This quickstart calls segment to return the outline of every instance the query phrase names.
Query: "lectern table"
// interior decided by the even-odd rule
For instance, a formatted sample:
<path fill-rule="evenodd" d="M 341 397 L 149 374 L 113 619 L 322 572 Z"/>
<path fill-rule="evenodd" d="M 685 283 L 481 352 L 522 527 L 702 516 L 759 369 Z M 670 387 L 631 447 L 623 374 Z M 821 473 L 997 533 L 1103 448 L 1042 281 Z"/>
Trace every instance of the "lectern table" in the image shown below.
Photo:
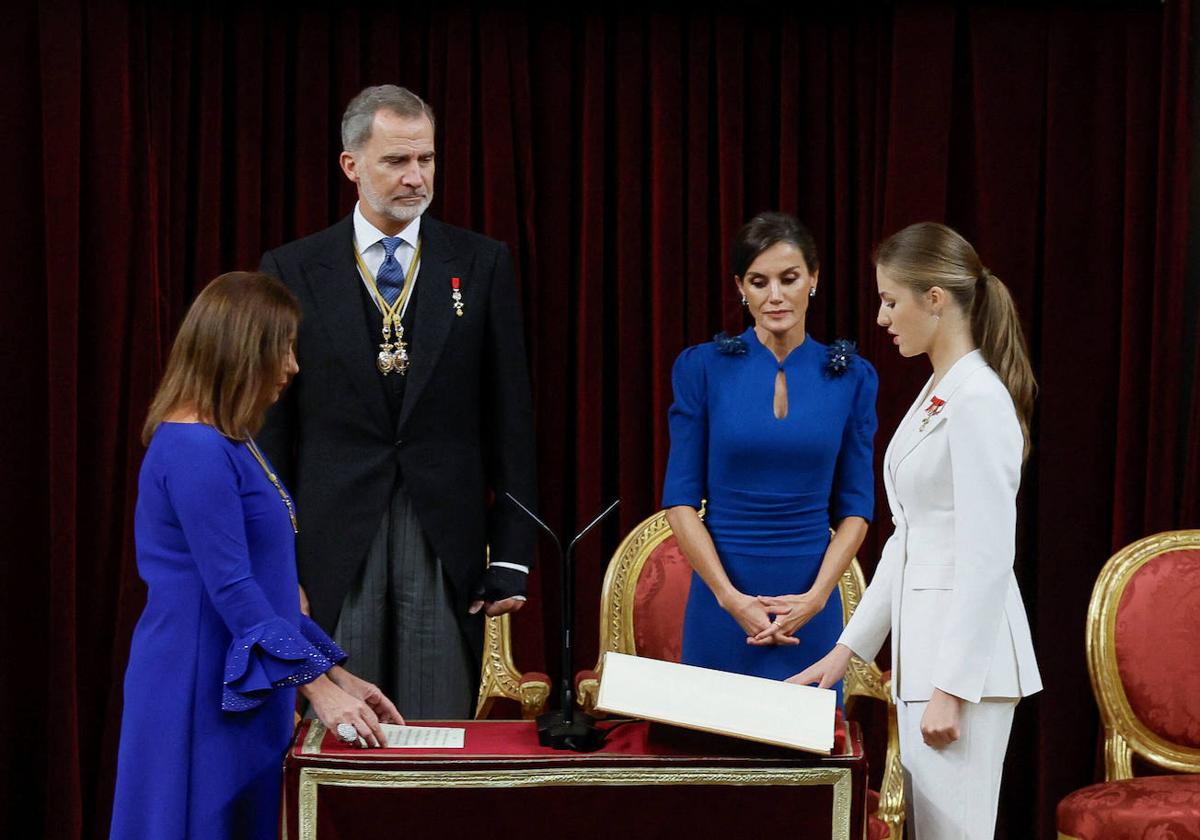
<path fill-rule="evenodd" d="M 611 731 L 604 749 L 586 755 L 540 747 L 532 721 L 421 722 L 466 728 L 464 748 L 364 750 L 342 744 L 317 721 L 302 721 L 285 762 L 285 837 L 289 840 L 365 840 L 402 837 L 415 838 L 598 838 L 780 836 L 856 840 L 864 836 L 867 771 L 859 730 L 839 723 L 832 756 L 820 756 L 638 721 L 603 723 Z"/>

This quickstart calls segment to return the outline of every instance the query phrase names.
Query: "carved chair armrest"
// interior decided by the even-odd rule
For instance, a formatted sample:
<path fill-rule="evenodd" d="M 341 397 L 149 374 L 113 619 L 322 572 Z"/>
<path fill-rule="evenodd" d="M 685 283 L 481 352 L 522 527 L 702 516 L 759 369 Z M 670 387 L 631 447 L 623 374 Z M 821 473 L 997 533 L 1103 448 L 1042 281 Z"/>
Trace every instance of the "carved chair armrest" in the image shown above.
<path fill-rule="evenodd" d="M 546 711 L 551 690 L 551 682 L 549 676 L 540 672 L 527 672 L 520 678 L 519 689 L 523 720 L 533 719 L 545 713 Z"/>
<path fill-rule="evenodd" d="M 577 702 L 586 713 L 595 715 L 595 707 L 598 697 L 600 675 L 598 671 L 590 669 L 585 669 L 576 673 L 575 680 L 575 694 Z"/>
<path fill-rule="evenodd" d="M 530 719 L 544 712 L 547 705 L 551 687 L 549 678 L 544 674 L 533 672 L 524 675 L 514 666 L 511 642 L 511 615 L 496 616 L 485 619 L 485 634 L 481 678 L 475 715 L 476 719 L 486 719 L 497 698 L 520 702 L 523 718 Z"/>
<path fill-rule="evenodd" d="M 848 693 L 857 696 L 869 697 L 889 703 L 891 699 L 890 688 L 890 672 L 882 672 L 874 662 L 868 663 L 853 655 L 850 661 L 849 670 L 846 677 Z"/>

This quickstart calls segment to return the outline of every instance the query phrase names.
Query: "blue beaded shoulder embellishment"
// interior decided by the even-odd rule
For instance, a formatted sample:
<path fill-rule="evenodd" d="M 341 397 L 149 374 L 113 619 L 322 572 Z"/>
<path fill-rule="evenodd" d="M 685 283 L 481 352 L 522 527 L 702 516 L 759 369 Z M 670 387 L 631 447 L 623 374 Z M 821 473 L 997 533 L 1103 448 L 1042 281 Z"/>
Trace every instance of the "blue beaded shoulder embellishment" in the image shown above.
<path fill-rule="evenodd" d="M 839 377 L 845 374 L 853 357 L 857 355 L 857 347 L 855 342 L 845 339 L 837 339 L 828 346 L 825 368 L 826 375 L 832 377 Z"/>
<path fill-rule="evenodd" d="M 726 355 L 743 355 L 747 353 L 748 349 L 747 345 L 743 339 L 739 336 L 731 336 L 724 332 L 720 332 L 713 337 L 713 340 L 716 345 L 719 352 Z"/>

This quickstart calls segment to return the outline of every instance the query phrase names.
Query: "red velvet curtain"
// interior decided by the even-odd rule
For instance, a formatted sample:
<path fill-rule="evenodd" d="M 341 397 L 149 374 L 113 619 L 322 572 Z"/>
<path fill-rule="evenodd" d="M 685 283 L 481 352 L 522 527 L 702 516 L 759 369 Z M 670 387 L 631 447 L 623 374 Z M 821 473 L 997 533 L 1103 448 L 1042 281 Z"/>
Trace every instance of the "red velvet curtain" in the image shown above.
<path fill-rule="evenodd" d="M 729 239 L 742 220 L 765 208 L 791 210 L 810 223 L 822 250 L 822 284 L 809 324 L 817 338 L 853 337 L 881 373 L 879 451 L 928 371 L 923 362 L 900 360 L 876 326 L 871 249 L 881 236 L 918 219 L 941 219 L 961 229 L 1017 297 L 1042 385 L 1022 503 L 1019 571 L 1048 689 L 1020 707 L 1003 798 L 1005 837 L 1052 836 L 1053 804 L 1093 778 L 1096 722 L 1082 650 L 1085 609 L 1095 573 L 1114 549 L 1153 530 L 1200 525 L 1200 405 L 1186 258 L 1190 3 L 1180 0 L 1093 11 L 937 4 L 858 4 L 848 11 L 617 14 L 419 11 L 397 4 L 203 5 L 54 0 L 0 10 L 0 51 L 8 68 L 2 108 L 0 226 L 10 238 L 0 319 L 4 368 L 13 381 L 0 421 L 5 450 L 0 515 L 6 546 L 0 615 L 6 658 L 0 704 L 4 835 L 61 838 L 106 836 L 124 664 L 145 591 L 134 570 L 131 529 L 143 414 L 187 300 L 219 271 L 256 266 L 262 250 L 324 227 L 350 210 L 354 196 L 335 166 L 340 110 L 362 85 L 397 81 L 425 94 L 439 115 L 436 215 L 509 242 L 518 262 L 536 395 L 543 514 L 559 528 L 577 527 L 617 495 L 621 514 L 580 552 L 579 667 L 592 664 L 602 560 L 626 530 L 655 510 L 666 456 L 670 365 L 681 348 L 743 323 L 725 267 Z M 556 670 L 557 569 L 548 561 L 534 579 L 534 600 L 516 622 L 519 664 Z M 889 529 L 881 492 L 879 516 L 861 556 L 869 570 Z"/>

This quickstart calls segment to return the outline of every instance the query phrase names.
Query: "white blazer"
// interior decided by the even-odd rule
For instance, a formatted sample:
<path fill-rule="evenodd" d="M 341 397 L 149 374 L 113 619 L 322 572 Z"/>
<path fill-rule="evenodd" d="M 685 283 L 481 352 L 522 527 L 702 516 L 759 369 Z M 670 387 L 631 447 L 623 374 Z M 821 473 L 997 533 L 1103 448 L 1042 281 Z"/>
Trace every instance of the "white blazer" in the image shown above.
<path fill-rule="evenodd" d="M 1022 462 L 1023 439 L 1011 396 L 977 349 L 956 362 L 930 395 L 928 383 L 901 422 L 884 456 L 885 485 L 895 531 L 884 547 L 875 575 L 839 640 L 867 662 L 873 660 L 891 630 L 893 695 L 904 701 L 929 700 L 935 687 L 973 703 L 987 697 L 1018 699 L 1042 689 L 1026 615 L 1013 570 L 1015 549 L 1016 505 Z M 933 394 L 945 401 L 938 414 L 926 414 Z"/>

